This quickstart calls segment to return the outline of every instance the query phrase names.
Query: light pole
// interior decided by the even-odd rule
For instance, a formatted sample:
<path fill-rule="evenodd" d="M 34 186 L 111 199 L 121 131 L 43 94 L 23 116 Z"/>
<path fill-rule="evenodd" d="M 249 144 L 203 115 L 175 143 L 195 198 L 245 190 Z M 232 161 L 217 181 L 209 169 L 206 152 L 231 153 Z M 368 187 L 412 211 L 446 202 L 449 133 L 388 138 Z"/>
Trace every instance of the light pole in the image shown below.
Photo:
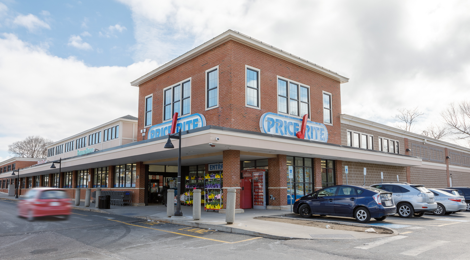
<path fill-rule="evenodd" d="M 58 188 L 62 188 L 60 187 L 61 185 L 60 186 L 61 180 L 61 159 L 60 157 L 59 161 L 52 162 L 52 164 L 50 168 L 55 169 L 56 167 L 55 168 L 55 163 L 58 163 L 59 165 L 59 181 L 57 189 Z"/>
<path fill-rule="evenodd" d="M 164 147 L 164 148 L 169 149 L 175 148 L 171 141 L 171 139 L 179 139 L 178 163 L 177 188 L 177 203 L 176 210 L 174 214 L 176 216 L 182 216 L 181 207 L 180 197 L 181 193 L 181 143 L 181 127 L 178 132 L 179 133 L 172 134 L 168 136 L 168 140 Z"/>
<path fill-rule="evenodd" d="M 19 172 L 19 168 L 18 170 L 13 170 L 11 175 L 14 176 L 15 176 L 15 171 L 18 173 L 17 183 L 17 187 L 15 195 L 15 198 L 19 198 L 19 191 L 20 185 Z"/>

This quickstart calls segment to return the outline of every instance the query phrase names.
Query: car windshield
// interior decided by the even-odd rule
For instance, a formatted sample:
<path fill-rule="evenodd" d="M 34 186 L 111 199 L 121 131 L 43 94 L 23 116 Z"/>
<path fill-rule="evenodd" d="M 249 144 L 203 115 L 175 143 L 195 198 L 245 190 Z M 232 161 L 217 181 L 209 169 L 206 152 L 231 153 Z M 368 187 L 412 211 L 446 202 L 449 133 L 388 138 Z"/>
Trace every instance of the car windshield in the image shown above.
<path fill-rule="evenodd" d="M 26 199 L 30 199 L 34 198 L 37 192 L 36 190 L 30 190 L 30 192 L 29 190 L 25 196 Z"/>
<path fill-rule="evenodd" d="M 426 188 L 427 187 L 421 186 L 413 186 L 413 187 L 422 192 L 426 193 L 430 193 L 431 191 Z"/>
<path fill-rule="evenodd" d="M 61 190 L 50 190 L 46 191 L 43 191 L 40 196 L 40 199 L 64 199 L 68 198 L 66 192 Z"/>

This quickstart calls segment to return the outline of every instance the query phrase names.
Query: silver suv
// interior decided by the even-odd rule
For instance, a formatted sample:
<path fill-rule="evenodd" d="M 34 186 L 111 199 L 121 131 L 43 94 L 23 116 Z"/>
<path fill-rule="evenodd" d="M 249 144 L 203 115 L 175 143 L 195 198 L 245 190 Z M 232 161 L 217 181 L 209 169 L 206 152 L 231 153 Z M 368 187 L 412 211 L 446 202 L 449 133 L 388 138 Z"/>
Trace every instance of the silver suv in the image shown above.
<path fill-rule="evenodd" d="M 393 193 L 392 197 L 397 209 L 398 216 L 407 218 L 415 216 L 416 217 L 420 217 L 426 212 L 431 212 L 437 209 L 437 204 L 434 199 L 434 194 L 423 185 L 417 185 L 405 183 L 384 183 L 380 184 L 375 184 L 370 186 L 372 187 L 388 191 Z"/>

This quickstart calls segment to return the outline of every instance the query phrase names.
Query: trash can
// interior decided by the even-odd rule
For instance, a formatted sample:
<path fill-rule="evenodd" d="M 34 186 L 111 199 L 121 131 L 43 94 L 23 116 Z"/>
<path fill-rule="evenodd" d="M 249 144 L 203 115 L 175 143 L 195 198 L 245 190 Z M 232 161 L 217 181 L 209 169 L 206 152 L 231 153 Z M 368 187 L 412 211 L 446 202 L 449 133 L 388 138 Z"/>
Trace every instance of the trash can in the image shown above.
<path fill-rule="evenodd" d="M 99 196 L 99 198 L 98 203 L 99 201 L 98 208 L 101 209 L 110 209 L 110 196 L 108 195 L 104 195 L 106 196 Z"/>

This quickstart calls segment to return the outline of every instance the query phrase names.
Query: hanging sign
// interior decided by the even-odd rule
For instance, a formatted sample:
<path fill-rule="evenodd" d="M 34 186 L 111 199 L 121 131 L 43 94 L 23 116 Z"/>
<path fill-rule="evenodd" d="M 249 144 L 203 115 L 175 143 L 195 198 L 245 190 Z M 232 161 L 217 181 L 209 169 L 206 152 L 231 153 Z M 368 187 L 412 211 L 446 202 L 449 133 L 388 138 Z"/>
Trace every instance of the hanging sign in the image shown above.
<path fill-rule="evenodd" d="M 182 117 L 177 120 L 176 128 L 176 132 L 179 132 L 180 130 L 185 131 L 205 126 L 206 122 L 205 117 L 201 114 L 194 114 Z M 163 136 L 170 135 L 172 126 L 172 120 L 164 123 L 158 124 L 151 127 L 148 132 L 148 139 L 151 139 Z"/>
<path fill-rule="evenodd" d="M 208 171 L 223 171 L 223 163 L 218 163 L 214 164 L 209 164 L 208 167 Z"/>
<path fill-rule="evenodd" d="M 298 138 L 297 134 L 301 129 L 303 119 L 268 112 L 261 116 L 260 121 L 260 129 L 262 133 Z M 328 142 L 328 132 L 326 126 L 323 124 L 306 120 L 305 130 L 302 137 L 307 140 L 323 142 Z"/>
<path fill-rule="evenodd" d="M 288 175 L 289 179 L 293 179 L 293 166 L 288 166 Z"/>

